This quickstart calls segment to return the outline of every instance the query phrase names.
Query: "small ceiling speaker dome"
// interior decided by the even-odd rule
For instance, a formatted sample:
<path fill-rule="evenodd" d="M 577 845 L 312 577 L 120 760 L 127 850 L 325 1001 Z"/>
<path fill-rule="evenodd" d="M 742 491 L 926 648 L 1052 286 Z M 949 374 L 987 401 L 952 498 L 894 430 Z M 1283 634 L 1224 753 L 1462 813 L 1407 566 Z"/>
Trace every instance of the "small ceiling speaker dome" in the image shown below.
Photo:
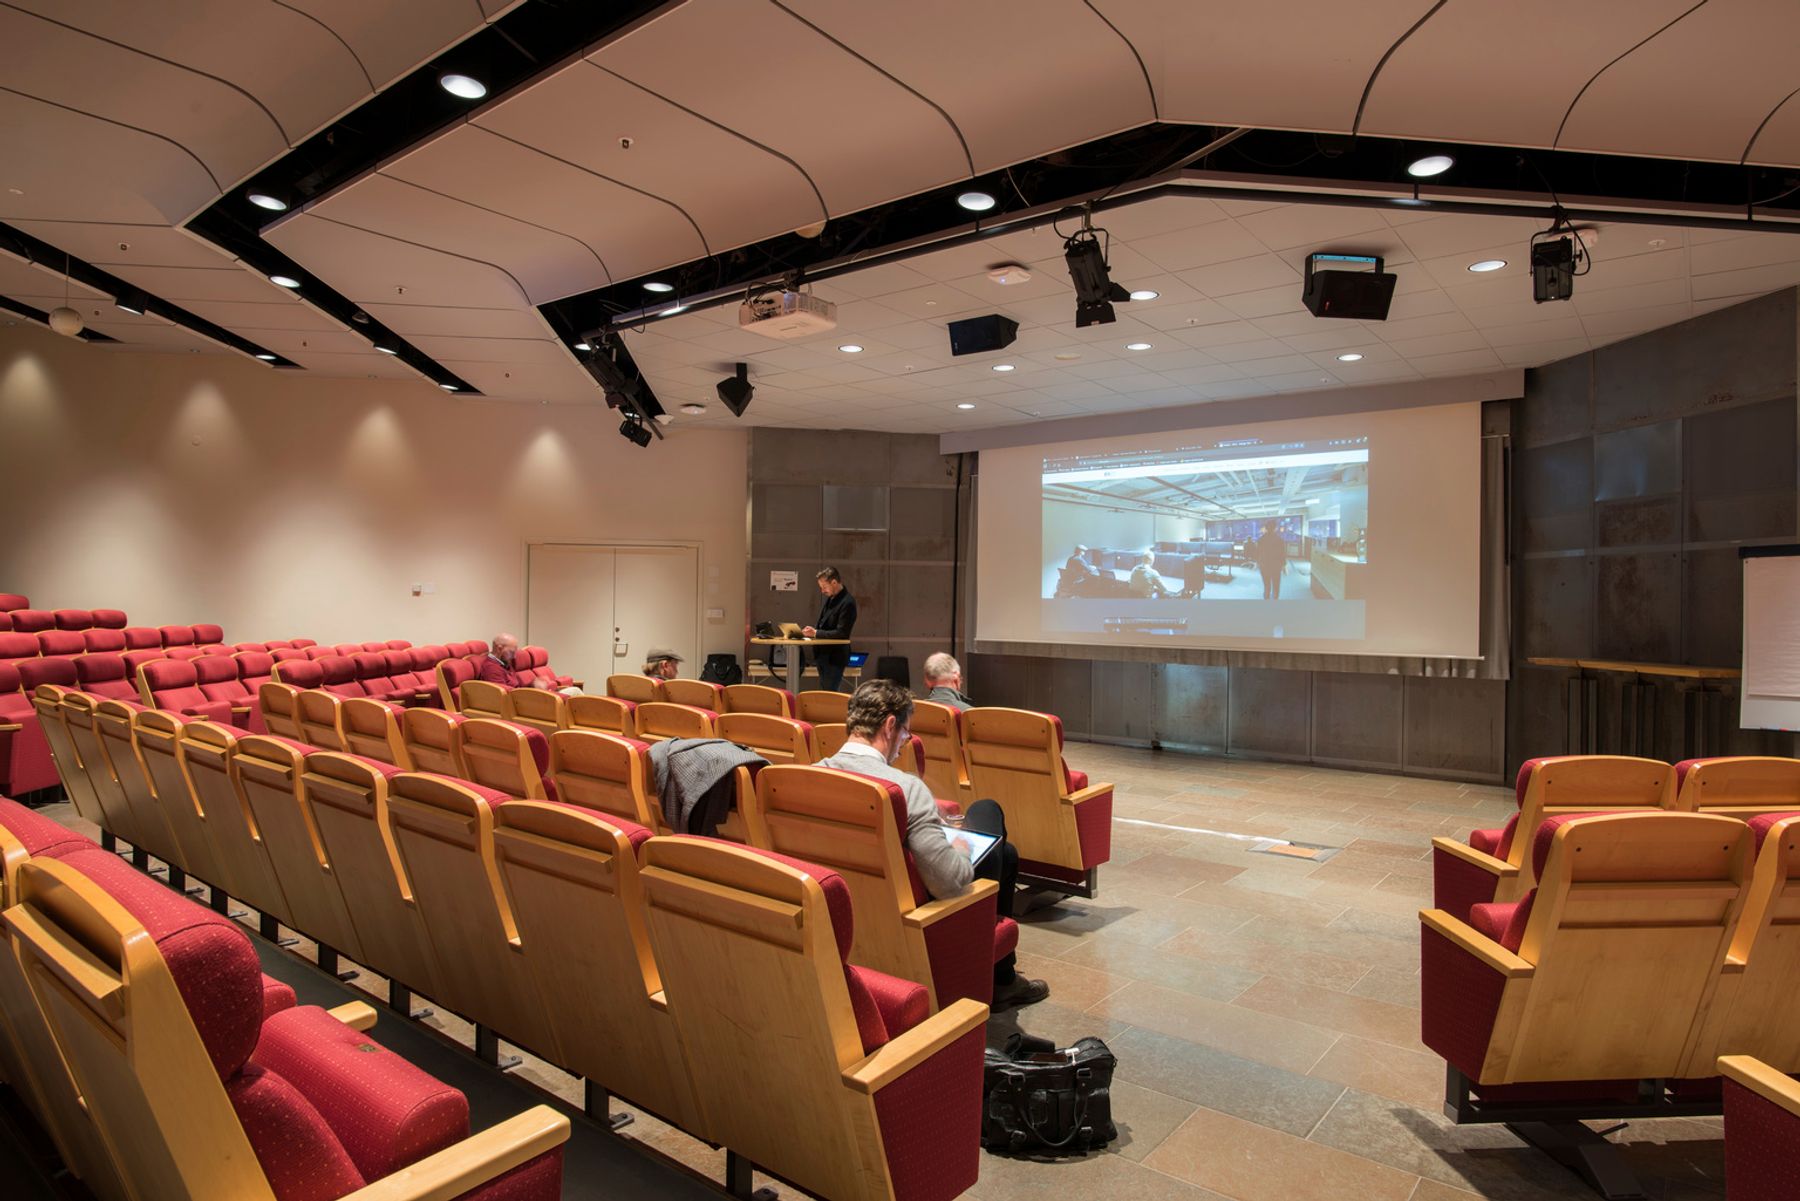
<path fill-rule="evenodd" d="M 827 221 L 823 220 L 798 227 L 793 231 L 797 236 L 808 239 L 813 239 L 821 236 L 827 226 Z"/>
<path fill-rule="evenodd" d="M 85 327 L 81 314 L 71 307 L 62 306 L 51 311 L 48 315 L 48 323 L 55 332 L 68 337 L 77 337 Z"/>

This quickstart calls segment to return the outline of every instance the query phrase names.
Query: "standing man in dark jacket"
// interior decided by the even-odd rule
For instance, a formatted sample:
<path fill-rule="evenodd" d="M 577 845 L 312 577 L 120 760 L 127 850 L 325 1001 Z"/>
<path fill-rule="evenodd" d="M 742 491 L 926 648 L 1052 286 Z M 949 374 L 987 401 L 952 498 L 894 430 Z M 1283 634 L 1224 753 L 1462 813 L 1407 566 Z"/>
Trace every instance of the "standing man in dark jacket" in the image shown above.
<path fill-rule="evenodd" d="M 802 633 L 807 638 L 849 640 L 857 617 L 857 607 L 854 599 L 843 583 L 837 569 L 827 566 L 817 573 L 816 580 L 824 598 L 819 615 L 814 625 L 804 627 Z M 849 662 L 849 644 L 817 647 L 813 651 L 813 659 L 819 673 L 819 685 L 822 690 L 839 691 L 845 670 Z"/>

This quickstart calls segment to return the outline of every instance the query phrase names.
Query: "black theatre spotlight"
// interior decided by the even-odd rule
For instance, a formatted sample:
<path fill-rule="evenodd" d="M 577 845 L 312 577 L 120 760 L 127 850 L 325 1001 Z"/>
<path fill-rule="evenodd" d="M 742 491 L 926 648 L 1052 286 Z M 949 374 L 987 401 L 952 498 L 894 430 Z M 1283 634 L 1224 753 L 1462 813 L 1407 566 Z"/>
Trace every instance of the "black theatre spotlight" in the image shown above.
<path fill-rule="evenodd" d="M 115 299 L 116 308 L 135 315 L 144 315 L 148 307 L 148 300 L 145 294 L 141 290 L 128 288 L 121 291 Z"/>
<path fill-rule="evenodd" d="M 1130 292 L 1110 280 L 1106 253 L 1096 232 L 1091 225 L 1091 215 L 1084 214 L 1082 228 L 1066 240 L 1064 246 L 1065 257 L 1077 298 L 1076 326 L 1080 328 L 1095 324 L 1113 323 L 1116 319 L 1113 303 L 1130 301 Z"/>
<path fill-rule="evenodd" d="M 620 434 L 640 447 L 648 447 L 652 436 L 650 431 L 635 413 L 628 413 L 622 422 L 619 430 Z"/>
<path fill-rule="evenodd" d="M 741 417 L 754 395 L 754 386 L 749 383 L 747 376 L 747 364 L 739 362 L 735 366 L 735 374 L 719 381 L 716 386 L 717 395 L 734 416 Z"/>
<path fill-rule="evenodd" d="M 1529 256 L 1532 274 L 1534 302 L 1568 301 L 1572 297 L 1574 277 L 1587 273 L 1592 265 L 1580 230 L 1574 228 L 1562 211 L 1558 209 L 1553 211 L 1553 221 L 1549 229 L 1532 236 Z"/>

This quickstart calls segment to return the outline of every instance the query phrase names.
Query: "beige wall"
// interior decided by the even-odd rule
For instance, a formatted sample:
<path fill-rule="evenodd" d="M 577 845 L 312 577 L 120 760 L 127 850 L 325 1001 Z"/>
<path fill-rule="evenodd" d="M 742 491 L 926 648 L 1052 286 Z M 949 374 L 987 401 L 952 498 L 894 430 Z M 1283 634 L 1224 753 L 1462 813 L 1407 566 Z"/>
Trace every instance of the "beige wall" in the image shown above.
<path fill-rule="evenodd" d="M 747 437 L 741 430 L 684 431 L 642 450 L 617 435 L 618 418 L 596 398 L 592 406 L 533 405 L 450 397 L 429 383 L 334 379 L 276 371 L 233 357 L 126 353 L 87 346 L 22 323 L 0 330 L 0 591 L 25 592 L 38 607 L 124 607 L 135 625 L 218 621 L 232 641 L 307 635 L 323 642 L 401 637 L 417 642 L 485 637 L 524 623 L 526 545 L 532 541 L 700 543 L 704 608 L 723 608 L 724 618 L 703 622 L 705 651 L 743 652 Z M 411 596 L 412 583 L 435 583 L 435 595 Z"/>

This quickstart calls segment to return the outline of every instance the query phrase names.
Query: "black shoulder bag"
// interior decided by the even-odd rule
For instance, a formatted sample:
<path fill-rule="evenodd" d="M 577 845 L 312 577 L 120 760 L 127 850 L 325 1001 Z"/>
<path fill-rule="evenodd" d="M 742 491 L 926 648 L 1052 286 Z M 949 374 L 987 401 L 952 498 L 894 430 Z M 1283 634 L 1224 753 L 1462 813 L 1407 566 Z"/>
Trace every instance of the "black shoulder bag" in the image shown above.
<path fill-rule="evenodd" d="M 1110 1115 L 1110 1086 L 1117 1059 L 1100 1038 L 1086 1037 L 1059 1051 L 1052 1042 L 1020 1033 L 1011 1034 L 1003 1050 L 986 1050 L 981 1145 L 991 1152 L 1027 1155 L 1074 1155 L 1100 1148 L 1118 1136 Z"/>

